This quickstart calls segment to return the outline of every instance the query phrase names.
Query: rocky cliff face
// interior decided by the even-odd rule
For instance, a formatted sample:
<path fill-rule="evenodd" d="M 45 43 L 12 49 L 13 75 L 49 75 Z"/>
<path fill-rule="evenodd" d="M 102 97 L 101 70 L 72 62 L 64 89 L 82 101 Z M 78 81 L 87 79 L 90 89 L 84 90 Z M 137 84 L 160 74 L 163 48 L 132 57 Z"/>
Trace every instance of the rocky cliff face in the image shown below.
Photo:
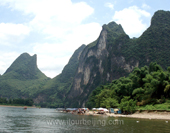
<path fill-rule="evenodd" d="M 102 31 L 98 40 L 97 41 L 96 46 L 91 48 L 87 47 L 85 49 L 82 53 L 80 57 L 80 62 L 77 70 L 76 75 L 74 79 L 74 83 L 71 91 L 69 95 L 69 98 L 75 97 L 82 94 L 83 92 L 83 88 L 81 87 L 82 85 L 86 86 L 87 84 L 91 82 L 91 83 L 94 81 L 90 81 L 91 76 L 94 77 L 96 77 L 98 71 L 101 75 L 103 73 L 102 62 L 101 56 L 102 57 L 107 56 L 108 52 L 106 49 L 106 48 L 107 31 L 102 29 Z M 97 69 L 97 73 L 96 71 L 92 71 L 95 66 Z M 96 62 L 97 60 L 97 64 Z M 89 63 L 86 63 L 87 62 Z"/>
<path fill-rule="evenodd" d="M 167 47 L 170 51 L 169 47 L 170 43 L 169 39 L 170 33 L 168 28 L 170 26 L 168 17 L 170 14 L 169 12 L 157 11 L 153 17 L 151 22 L 151 26 L 144 32 L 142 36 L 136 39 L 130 39 L 128 35 L 126 35 L 121 26 L 113 22 L 109 23 L 108 25 L 104 25 L 99 37 L 97 40 L 87 46 L 86 47 L 81 54 L 79 63 L 74 79 L 73 84 L 69 93 L 67 97 L 67 101 L 71 104 L 68 104 L 73 107 L 82 106 L 84 107 L 89 95 L 95 88 L 101 84 L 104 84 L 120 77 L 125 76 L 131 72 L 136 67 L 147 65 L 152 61 L 156 61 L 164 67 L 167 67 L 168 63 L 170 66 L 170 62 L 165 63 L 163 64 L 162 60 L 167 60 L 169 53 L 166 49 Z M 166 50 L 166 56 L 162 55 Z M 160 46 L 160 40 L 162 41 Z M 161 29 L 158 27 L 161 26 Z"/>
<path fill-rule="evenodd" d="M 67 65 L 63 68 L 62 73 L 58 75 L 52 79 L 48 81 L 42 89 L 37 95 L 34 101 L 36 101 L 34 102 L 42 105 L 42 106 L 55 107 L 66 107 L 63 103 L 66 96 L 70 90 L 75 74 L 76 71 L 79 63 L 80 56 L 83 50 L 86 46 L 87 45 L 81 45 L 73 54 L 70 59 Z M 46 105 L 44 104 L 45 102 L 46 104 Z M 49 103 L 46 102 L 48 101 Z"/>
<path fill-rule="evenodd" d="M 114 48 L 113 46 L 108 44 L 108 36 L 111 36 L 113 40 L 111 41 L 112 45 L 116 39 L 117 38 L 122 35 L 126 35 L 125 34 L 121 26 L 122 25 L 118 25 L 114 22 L 112 22 L 107 25 L 104 25 L 99 37 L 96 41 L 88 45 L 83 51 L 80 57 L 80 61 L 77 70 L 73 83 L 73 85 L 69 94 L 68 97 L 73 105 L 74 106 L 84 106 L 85 102 L 86 101 L 88 96 L 94 88 L 100 84 L 101 83 L 105 83 L 110 81 L 126 73 L 127 70 L 127 72 L 131 72 L 134 66 L 138 66 L 138 62 L 133 66 L 131 64 L 127 64 L 124 57 L 120 55 L 121 56 L 117 56 L 111 53 Z M 125 69 L 124 73 L 118 75 L 114 68 L 115 67 L 122 68 L 124 71 Z M 120 50 L 123 44 L 119 43 L 118 48 Z"/>
<path fill-rule="evenodd" d="M 26 53 L 24 53 L 16 59 L 13 63 L 2 76 L 0 75 L 0 97 L 16 98 L 25 97 L 33 98 L 36 103 L 41 104 L 47 107 L 63 107 L 84 107 L 88 97 L 91 93 L 96 87 L 107 83 L 119 78 L 127 75 L 136 67 L 143 67 L 144 65 L 148 65 L 152 62 L 157 62 L 165 70 L 170 64 L 170 11 L 157 11 L 152 18 L 151 25 L 139 38 L 130 39 L 128 35 L 124 32 L 122 27 L 114 22 L 112 22 L 107 25 L 103 25 L 100 35 L 97 40 L 86 46 L 84 45 L 77 49 L 73 55 L 70 59 L 68 64 L 64 68 L 61 74 L 52 79 L 47 78 L 37 67 L 37 60 L 36 55 L 32 56 Z"/>

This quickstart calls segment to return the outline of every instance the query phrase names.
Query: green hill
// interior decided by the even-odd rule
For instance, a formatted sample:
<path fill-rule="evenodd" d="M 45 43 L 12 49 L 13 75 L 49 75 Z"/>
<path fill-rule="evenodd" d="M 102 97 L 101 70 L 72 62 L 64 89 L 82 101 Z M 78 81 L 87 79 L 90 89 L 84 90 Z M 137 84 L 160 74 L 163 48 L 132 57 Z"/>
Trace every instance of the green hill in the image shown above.
<path fill-rule="evenodd" d="M 151 62 L 157 62 L 165 71 L 169 65 L 170 66 L 170 23 L 170 11 L 163 11 L 161 10 L 156 12 L 152 18 L 150 27 L 138 38 L 131 38 L 123 31 L 122 27 L 114 22 L 109 23 L 108 25 L 104 25 L 100 35 L 98 39 L 94 42 L 86 47 L 82 53 L 80 58 L 80 62 L 78 68 L 82 71 L 77 71 L 71 89 L 70 93 L 68 95 L 67 100 L 69 107 L 80 106 L 78 107 L 84 106 L 89 96 L 96 87 L 104 84 L 112 82 L 112 80 L 117 79 L 124 76 L 128 76 L 129 73 L 132 72 L 135 67 L 142 67 L 146 65 L 148 66 Z"/>
<path fill-rule="evenodd" d="M 37 56 L 35 55 L 31 56 L 27 53 L 24 53 L 20 55 L 12 64 L 0 78 L 0 95 L 1 97 L 14 98 L 33 98 L 35 93 L 37 93 L 37 91 L 41 89 L 41 87 L 50 79 L 44 75 L 37 67 Z"/>
<path fill-rule="evenodd" d="M 52 79 L 50 79 L 43 74 L 37 67 L 36 59 L 36 55 L 32 56 L 26 53 L 24 53 L 17 58 L 7 70 L 4 74 L 0 76 L 0 96 L 10 98 L 33 98 L 35 103 L 45 107 L 84 107 L 90 96 L 94 90 L 98 91 L 97 87 L 104 84 L 110 84 L 113 80 L 118 79 L 121 77 L 126 77 L 133 71 L 136 66 L 140 68 L 146 65 L 147 67 L 152 62 L 157 62 L 165 71 L 170 64 L 170 12 L 161 10 L 156 12 L 152 18 L 150 27 L 138 38 L 130 38 L 124 31 L 121 25 L 111 22 L 102 26 L 102 30 L 99 37 L 93 42 L 87 45 L 88 46 L 83 45 L 75 51 L 73 55 L 70 59 L 68 63 L 64 68 L 61 74 Z M 99 94 L 98 92 L 95 94 Z"/>
<path fill-rule="evenodd" d="M 12 79 L 25 80 L 33 79 L 46 78 L 46 77 L 37 67 L 37 55 L 30 56 L 28 53 L 24 53 L 20 55 L 12 64 L 6 71 L 3 75 L 3 78 Z"/>
<path fill-rule="evenodd" d="M 170 80 L 169 68 L 167 72 L 166 70 L 170 65 L 170 23 L 170 11 L 163 11 L 161 10 L 156 12 L 152 18 L 150 27 L 138 38 L 130 39 L 127 35 L 123 34 L 114 41 L 110 42 L 110 46 L 112 46 L 111 52 L 113 53 L 111 58 L 113 58 L 113 55 L 119 57 L 124 57 L 124 61 L 125 61 L 128 67 L 125 69 L 120 64 L 119 66 L 119 70 L 123 71 L 128 69 L 131 73 L 127 78 L 120 76 L 117 78 L 113 78 L 111 83 L 102 85 L 94 90 L 91 94 L 87 103 L 87 107 L 98 107 L 102 106 L 105 107 L 114 106 L 113 104 L 118 106 L 124 96 L 129 96 L 129 100 L 131 99 L 136 101 L 139 105 L 144 105 L 149 104 L 153 105 L 162 103 L 164 101 L 165 103 L 165 98 L 169 98 L 170 93 L 169 92 L 169 78 Z M 136 68 L 133 72 L 132 71 L 135 66 L 136 63 L 136 67 L 141 67 L 141 69 Z M 160 65 L 155 64 L 150 62 L 156 62 Z M 113 72 L 112 75 L 116 75 Z M 121 58 L 119 58 L 121 63 Z M 128 73 L 124 75 L 127 76 Z M 118 80 L 113 80 L 113 79 L 117 79 Z M 118 67 L 114 67 L 117 69 Z"/>

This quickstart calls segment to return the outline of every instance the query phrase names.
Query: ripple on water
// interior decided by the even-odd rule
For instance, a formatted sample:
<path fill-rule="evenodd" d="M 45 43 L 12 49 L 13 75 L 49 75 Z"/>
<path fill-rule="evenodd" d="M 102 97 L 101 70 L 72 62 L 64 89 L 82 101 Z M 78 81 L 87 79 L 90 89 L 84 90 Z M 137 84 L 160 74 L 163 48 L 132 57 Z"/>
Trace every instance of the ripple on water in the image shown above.
<path fill-rule="evenodd" d="M 77 133 L 75 132 L 82 133 L 97 133 L 95 132 L 101 133 L 105 132 L 126 133 L 134 133 L 139 132 L 144 133 L 148 133 L 152 132 L 157 133 L 163 132 L 165 133 L 169 133 L 170 129 L 170 122 L 168 123 L 164 120 L 157 120 L 126 118 L 103 117 L 97 116 L 91 116 L 75 115 L 64 113 L 59 113 L 54 109 L 47 109 L 29 108 L 26 110 L 21 109 L 23 108 L 10 108 L 0 107 L 0 132 L 23 132 L 42 133 L 46 133 L 46 132 L 50 133 L 54 132 L 71 133 Z M 102 125 L 101 123 L 96 124 L 86 124 L 80 123 L 76 124 L 67 122 L 70 120 L 79 121 L 85 120 L 88 121 L 104 121 L 108 124 Z M 115 120 L 119 121 L 120 120 L 124 122 L 123 124 L 110 124 L 109 126 L 108 122 Z M 53 123 L 56 121 L 64 121 L 67 123 L 61 124 Z M 52 123 L 47 123 L 51 121 Z M 138 123 L 135 121 L 139 121 Z"/>

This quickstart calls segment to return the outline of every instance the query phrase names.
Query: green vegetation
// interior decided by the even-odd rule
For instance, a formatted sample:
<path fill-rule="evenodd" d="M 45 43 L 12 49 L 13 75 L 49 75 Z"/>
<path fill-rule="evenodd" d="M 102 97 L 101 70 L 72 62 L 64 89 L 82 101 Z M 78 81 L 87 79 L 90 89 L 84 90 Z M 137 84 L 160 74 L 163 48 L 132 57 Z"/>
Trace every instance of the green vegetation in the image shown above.
<path fill-rule="evenodd" d="M 32 106 L 34 102 L 33 103 L 33 99 L 22 99 L 20 98 L 14 99 L 0 98 L 0 105 L 9 105 L 22 106 Z"/>
<path fill-rule="evenodd" d="M 157 11 L 152 18 L 151 25 L 139 38 L 130 38 L 123 30 L 122 26 L 112 22 L 103 26 L 104 35 L 100 34 L 99 38 L 95 41 L 86 46 L 84 45 L 77 49 L 69 61 L 69 62 L 64 68 L 61 74 L 52 79 L 47 77 L 37 68 L 36 59 L 36 55 L 32 56 L 26 53 L 21 54 L 12 64 L 3 75 L 0 75 L 0 97 L 5 97 L 9 99 L 23 98 L 33 98 L 35 102 L 43 107 L 65 107 L 69 106 L 76 107 L 82 106 L 88 99 L 87 105 L 89 108 L 96 107 L 119 107 L 124 111 L 133 112 L 135 107 L 135 101 L 137 105 L 136 109 L 145 108 L 146 104 L 148 108 L 164 108 L 159 106 L 160 103 L 162 105 L 166 103 L 169 96 L 170 86 L 169 82 L 170 82 L 169 74 L 170 68 L 166 71 L 167 67 L 170 66 L 170 59 L 169 61 L 170 53 L 170 11 Z M 83 65 L 82 70 L 85 70 L 88 66 L 90 69 L 89 81 L 85 86 L 84 81 L 84 72 L 78 74 L 78 65 Z M 75 93 L 71 93 L 73 86 L 77 86 L 75 79 L 81 80 L 79 88 L 82 90 L 76 90 Z M 102 49 L 98 48 L 98 44 L 104 42 L 106 41 L 106 48 Z M 89 51 L 94 53 L 90 57 Z M 73 97 L 76 93 L 81 95 Z M 157 62 L 158 64 L 150 62 Z M 70 98 L 67 96 L 71 94 Z M 103 50 L 101 52 L 95 52 Z M 99 55 L 93 55 L 99 53 Z"/>
<path fill-rule="evenodd" d="M 164 70 L 169 66 L 170 66 L 170 59 L 169 61 L 170 54 L 169 49 L 170 39 L 170 12 L 168 11 L 160 11 L 162 10 L 155 12 L 154 16 L 153 16 L 151 21 L 151 25 L 139 38 L 135 39 L 126 39 L 122 45 L 123 46 L 121 50 L 122 55 L 124 56 L 126 61 L 129 62 L 133 60 L 138 60 L 139 62 L 139 68 L 145 65 L 149 66 L 150 62 L 156 62 L 160 65 L 161 65 Z"/>
<path fill-rule="evenodd" d="M 133 99 L 130 99 L 130 96 L 125 96 L 121 100 L 120 106 L 119 105 L 120 108 L 123 112 L 130 112 L 130 113 L 133 113 L 135 111 L 135 107 L 136 107 L 136 101 L 133 100 Z M 130 100 L 129 99 L 130 99 Z"/>
<path fill-rule="evenodd" d="M 106 32 L 105 36 L 100 36 L 96 43 L 91 43 L 94 45 L 88 50 L 96 51 L 101 49 L 98 49 L 99 39 L 102 41 L 106 40 L 106 47 L 101 54 L 102 55 L 97 55 L 97 58 L 88 57 L 84 57 L 84 63 L 85 61 L 84 68 L 89 65 L 91 68 L 91 74 L 89 80 L 91 84 L 84 85 L 82 81 L 80 87 L 83 92 L 81 96 L 77 97 L 71 101 L 71 103 L 78 100 L 81 106 L 86 100 L 89 96 L 96 87 L 110 82 L 114 79 L 118 79 L 121 77 L 123 84 L 129 83 L 130 79 L 125 78 L 126 80 L 124 82 L 124 76 L 127 77 L 132 70 L 136 67 L 140 67 L 147 66 L 152 62 L 157 62 L 165 71 L 169 65 L 170 67 L 170 59 L 169 61 L 170 53 L 170 16 L 170 11 L 157 11 L 152 18 L 151 25 L 139 38 L 129 38 L 129 36 L 125 34 L 121 26 L 113 22 L 109 23 L 108 25 L 104 25 L 103 28 Z M 135 93 L 142 92 L 144 91 L 144 87 L 138 88 L 133 92 L 136 97 Z M 126 89 L 132 84 L 127 84 L 120 89 L 124 89 L 126 94 Z M 93 103 L 89 103 L 89 106 L 94 107 Z M 105 103 L 109 103 L 106 97 L 105 99 Z M 103 72 L 101 74 L 100 68 L 103 68 Z M 105 84 L 102 88 L 108 88 Z M 93 78 L 95 74 L 99 74 Z M 128 90 L 130 94 L 132 90 Z M 80 79 L 83 80 L 83 75 Z M 78 103 L 73 105 L 78 106 Z M 95 82 L 96 78 L 98 82 Z M 167 86 L 167 90 L 168 88 L 170 86 Z M 107 37 L 105 38 L 106 33 Z M 121 99 L 124 96 L 122 95 Z M 102 61 L 102 65 L 100 64 Z M 158 93 L 160 92 L 155 92 Z M 157 94 L 152 94 L 155 95 Z M 120 100 L 119 101 L 120 104 Z"/>
<path fill-rule="evenodd" d="M 132 112 L 136 109 L 143 109 L 143 108 L 147 110 L 150 109 L 166 109 L 166 110 L 170 108 L 169 98 L 170 96 L 170 67 L 168 67 L 167 71 L 164 71 L 161 67 L 161 66 L 154 62 L 150 63 L 149 67 L 145 66 L 141 68 L 134 68 L 133 72 L 129 74 L 129 76 L 125 78 L 126 77 L 122 77 L 118 79 L 112 81 L 112 83 L 105 85 L 103 85 L 95 89 L 90 96 L 88 101 L 86 106 L 90 108 L 95 107 L 120 107 L 123 111 Z M 138 106 L 143 106 L 135 108 L 136 104 Z"/>
<path fill-rule="evenodd" d="M 49 78 L 44 75 L 37 67 L 36 60 L 36 55 L 32 56 L 26 53 L 24 53 L 20 55 L 12 64 L 2 76 L 0 76 L 0 95 L 1 97 L 14 98 L 19 98 L 23 97 L 27 98 L 29 97 L 34 98 L 35 96 L 42 88 L 49 79 Z"/>
<path fill-rule="evenodd" d="M 64 68 L 61 74 L 52 79 L 51 79 L 47 77 L 37 68 L 36 55 L 32 56 L 31 57 L 28 53 L 24 53 L 19 56 L 12 64 L 2 76 L 0 76 L 0 97 L 5 97 L 9 99 L 20 99 L 22 101 L 20 98 L 31 98 L 35 100 L 35 104 L 40 106 L 43 107 L 63 107 L 64 105 L 65 96 L 67 95 L 72 84 L 75 72 L 77 68 L 79 60 L 78 59 L 80 55 L 80 54 L 85 47 L 85 45 L 82 45 L 79 49 L 78 48 L 70 59 L 69 62 Z M 19 102 L 15 103 L 15 100 L 14 100 L 12 104 L 25 104 Z M 5 104 L 10 104 L 8 103 L 2 103 Z"/>
<path fill-rule="evenodd" d="M 31 56 L 27 53 L 24 53 L 20 55 L 12 64 L 6 71 L 2 77 L 1 76 L 2 80 L 9 79 L 18 79 L 23 81 L 27 80 L 47 78 L 37 67 L 37 56 L 35 55 Z"/>
<path fill-rule="evenodd" d="M 161 111 L 167 110 L 165 111 L 170 111 L 170 100 L 166 100 L 166 102 L 161 104 L 153 104 L 155 105 L 151 104 L 150 104 L 142 106 L 138 106 L 137 105 L 136 110 L 142 111 L 143 110 L 157 110 L 155 111 L 159 110 L 163 110 Z"/>
<path fill-rule="evenodd" d="M 79 62 L 79 58 L 80 54 L 86 46 L 84 45 L 82 45 L 76 50 L 70 59 L 68 63 L 64 68 L 61 74 L 60 74 L 54 78 L 50 80 L 42 87 L 40 91 L 35 94 L 38 94 L 34 97 L 36 97 L 40 96 L 47 100 L 44 101 L 40 101 L 39 105 L 42 107 L 48 107 L 52 108 L 59 107 L 67 107 L 68 103 L 67 103 L 66 99 L 65 99 L 68 93 L 69 92 L 72 85 L 76 70 Z"/>

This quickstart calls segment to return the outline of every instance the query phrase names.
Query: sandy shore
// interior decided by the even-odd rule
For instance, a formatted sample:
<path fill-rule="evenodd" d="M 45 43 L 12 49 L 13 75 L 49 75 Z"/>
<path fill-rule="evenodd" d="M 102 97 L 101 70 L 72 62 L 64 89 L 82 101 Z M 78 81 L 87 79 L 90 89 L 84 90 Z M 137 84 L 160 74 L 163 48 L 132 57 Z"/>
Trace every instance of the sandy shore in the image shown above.
<path fill-rule="evenodd" d="M 94 113 L 93 111 L 88 111 L 90 112 L 85 113 L 85 115 L 89 115 L 100 116 L 104 115 L 112 117 L 123 117 L 132 118 L 136 118 L 151 119 L 159 119 L 170 120 L 170 112 L 165 112 L 167 111 L 163 112 L 149 112 L 145 111 L 140 113 L 138 112 L 137 112 L 133 114 L 126 115 L 118 114 L 111 113 L 101 114 L 97 114 L 97 112 Z"/>
<path fill-rule="evenodd" d="M 0 107 L 15 107 L 20 108 L 24 108 L 25 106 L 18 106 L 6 105 L 0 105 Z M 26 106 L 28 108 L 35 108 L 37 107 Z"/>

